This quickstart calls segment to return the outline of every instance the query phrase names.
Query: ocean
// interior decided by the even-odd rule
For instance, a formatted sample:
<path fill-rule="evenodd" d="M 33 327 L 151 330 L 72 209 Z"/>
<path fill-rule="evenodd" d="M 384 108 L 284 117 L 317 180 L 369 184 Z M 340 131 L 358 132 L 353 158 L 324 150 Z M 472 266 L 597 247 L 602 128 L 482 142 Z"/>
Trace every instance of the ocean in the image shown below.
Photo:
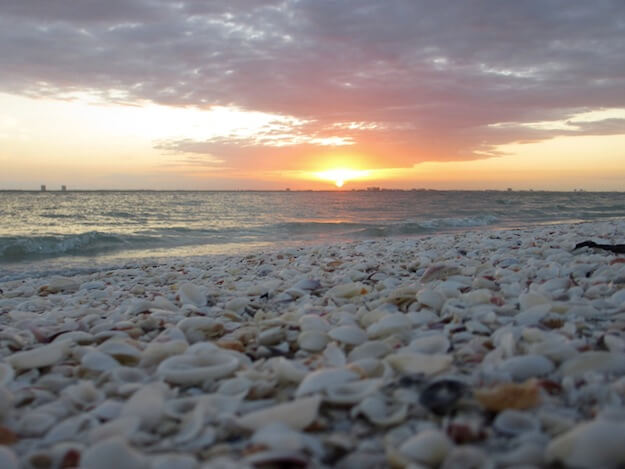
<path fill-rule="evenodd" d="M 273 247 L 402 236 L 417 236 L 462 230 L 510 228 L 544 224 L 625 218 L 625 193 L 570 192 L 466 191 L 380 191 L 279 192 L 141 191 L 84 191 L 50 192 L 0 191 L 0 278 L 12 277 L 21 272 L 84 267 L 149 257 L 155 258 L 238 253 Z"/>

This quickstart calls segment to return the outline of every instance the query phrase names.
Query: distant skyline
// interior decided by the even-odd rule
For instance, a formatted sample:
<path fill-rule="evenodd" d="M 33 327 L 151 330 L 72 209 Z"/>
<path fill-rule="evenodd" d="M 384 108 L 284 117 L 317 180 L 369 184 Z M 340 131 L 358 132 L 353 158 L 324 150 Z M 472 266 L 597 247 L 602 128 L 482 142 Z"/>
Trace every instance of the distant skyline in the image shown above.
<path fill-rule="evenodd" d="M 61 189 L 204 189 L 208 190 L 281 189 L 358 189 L 367 187 L 452 189 L 625 190 L 625 3 L 621 0 L 531 0 L 520 2 L 481 1 L 369 0 L 231 1 L 95 0 L 0 0 L 0 189 Z"/>

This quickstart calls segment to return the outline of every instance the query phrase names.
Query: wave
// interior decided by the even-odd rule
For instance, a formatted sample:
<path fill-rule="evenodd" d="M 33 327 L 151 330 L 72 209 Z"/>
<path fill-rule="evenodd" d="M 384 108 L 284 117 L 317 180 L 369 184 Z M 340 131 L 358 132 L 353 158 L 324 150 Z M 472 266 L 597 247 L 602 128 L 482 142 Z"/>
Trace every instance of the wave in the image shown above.
<path fill-rule="evenodd" d="M 423 220 L 389 221 L 382 223 L 370 223 L 343 221 L 303 221 L 283 222 L 265 225 L 234 227 L 193 228 L 182 226 L 162 227 L 125 233 L 113 233 L 92 231 L 76 234 L 33 236 L 0 236 L 0 263 L 9 263 L 65 256 L 95 256 L 123 251 L 131 252 L 140 250 L 165 249 L 189 246 L 216 245 L 238 243 L 242 244 L 264 242 L 304 241 L 333 238 L 342 240 L 425 234 L 433 232 L 491 225 L 497 221 L 497 216 L 476 216 L 474 217 L 444 218 Z"/>
<path fill-rule="evenodd" d="M 123 249 L 131 243 L 131 238 L 135 243 L 149 241 L 143 237 L 137 236 L 129 237 L 117 234 L 93 231 L 79 234 L 35 236 L 28 237 L 6 236 L 0 237 L 0 262 L 13 262 L 25 260 L 60 256 L 65 255 L 94 255 L 115 250 Z"/>

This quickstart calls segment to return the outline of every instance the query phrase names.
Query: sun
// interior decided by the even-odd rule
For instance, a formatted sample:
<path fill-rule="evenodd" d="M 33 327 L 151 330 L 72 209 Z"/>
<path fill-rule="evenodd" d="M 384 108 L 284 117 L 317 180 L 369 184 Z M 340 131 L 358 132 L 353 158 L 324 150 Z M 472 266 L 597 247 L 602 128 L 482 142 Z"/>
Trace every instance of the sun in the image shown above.
<path fill-rule="evenodd" d="M 341 188 L 348 181 L 365 177 L 370 173 L 366 170 L 357 170 L 345 168 L 336 168 L 316 173 L 315 172 L 315 176 L 320 179 L 334 182 L 337 188 Z"/>

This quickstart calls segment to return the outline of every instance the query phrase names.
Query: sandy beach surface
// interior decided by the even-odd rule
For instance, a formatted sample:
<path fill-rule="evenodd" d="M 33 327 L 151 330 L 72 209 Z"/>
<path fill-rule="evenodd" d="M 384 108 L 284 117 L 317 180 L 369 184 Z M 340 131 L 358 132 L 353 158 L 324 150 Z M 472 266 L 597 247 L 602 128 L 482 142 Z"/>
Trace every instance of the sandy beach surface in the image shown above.
<path fill-rule="evenodd" d="M 133 468 L 176 469 L 270 467 L 317 468 L 439 467 L 444 468 L 550 467 L 611 468 L 625 463 L 625 256 L 587 247 L 573 251 L 575 244 L 588 240 L 606 244 L 625 243 L 625 220 L 607 222 L 542 226 L 520 230 L 473 231 L 418 238 L 393 238 L 328 245 L 276 249 L 243 256 L 221 256 L 153 262 L 147 260 L 89 273 L 21 279 L 0 283 L 0 468 Z"/>

